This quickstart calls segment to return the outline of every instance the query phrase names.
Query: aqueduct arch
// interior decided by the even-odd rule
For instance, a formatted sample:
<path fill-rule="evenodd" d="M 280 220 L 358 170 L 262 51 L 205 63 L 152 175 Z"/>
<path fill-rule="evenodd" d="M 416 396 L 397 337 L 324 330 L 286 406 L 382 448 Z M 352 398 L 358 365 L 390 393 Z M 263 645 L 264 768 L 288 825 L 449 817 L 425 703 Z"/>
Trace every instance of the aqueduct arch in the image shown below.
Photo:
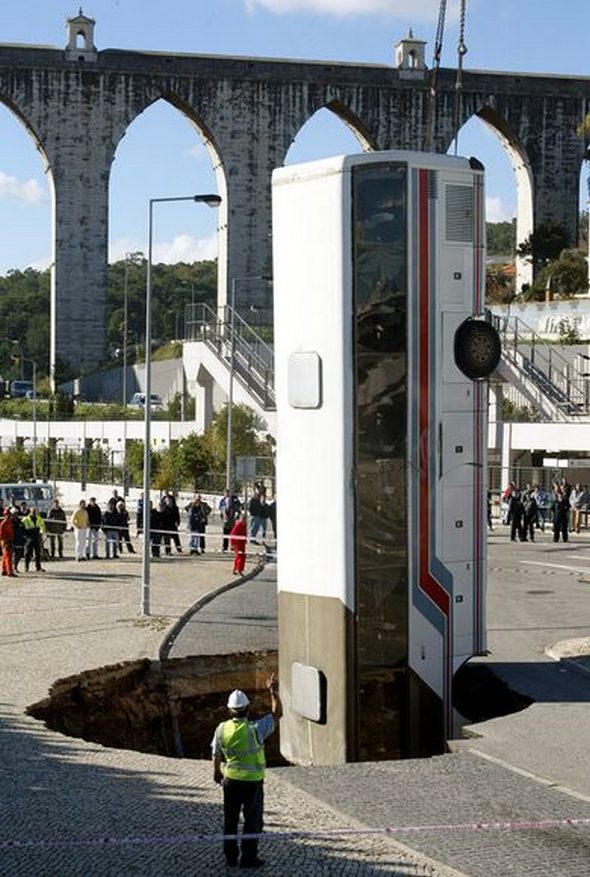
<path fill-rule="evenodd" d="M 127 132 L 140 117 L 152 107 L 160 102 L 164 102 L 178 112 L 193 128 L 197 138 L 204 147 L 210 159 L 217 186 L 217 191 L 222 200 L 217 212 L 218 264 L 218 299 L 223 299 L 228 285 L 227 270 L 228 197 L 226 175 L 221 155 L 212 134 L 201 120 L 194 108 L 186 105 L 175 93 L 164 93 L 155 97 L 145 106 L 137 110 L 120 135 L 115 148 L 118 148 Z M 189 186 L 184 194 L 191 194 L 193 189 Z M 109 167 L 109 177 L 112 172 L 113 162 Z M 194 189 L 195 193 L 201 192 L 197 185 Z"/>
<path fill-rule="evenodd" d="M 517 197 L 516 234 L 517 244 L 523 242 L 532 233 L 534 226 L 533 193 L 534 185 L 532 169 L 525 150 L 508 124 L 489 106 L 485 106 L 477 113 L 478 117 L 495 133 L 508 156 L 515 176 Z M 533 270 L 531 264 L 517 257 L 516 264 L 516 288 L 518 292 L 525 283 L 530 284 L 533 279 Z"/>

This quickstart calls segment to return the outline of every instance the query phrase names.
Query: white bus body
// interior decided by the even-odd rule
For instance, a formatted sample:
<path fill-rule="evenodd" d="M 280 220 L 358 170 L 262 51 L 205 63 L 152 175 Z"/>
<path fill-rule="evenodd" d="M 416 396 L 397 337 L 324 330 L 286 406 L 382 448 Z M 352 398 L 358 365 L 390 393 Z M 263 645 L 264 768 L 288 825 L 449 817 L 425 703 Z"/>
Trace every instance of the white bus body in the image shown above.
<path fill-rule="evenodd" d="M 484 651 L 486 425 L 487 385 L 466 377 L 455 361 L 456 331 L 469 318 L 482 318 L 485 268 L 483 169 L 475 160 L 397 151 L 340 157 L 279 169 L 273 174 L 273 233 L 276 385 L 278 414 L 277 469 L 278 521 L 279 665 L 286 710 L 281 733 L 282 754 L 295 763 L 333 763 L 440 752 L 452 727 L 452 675 L 469 657 Z"/>

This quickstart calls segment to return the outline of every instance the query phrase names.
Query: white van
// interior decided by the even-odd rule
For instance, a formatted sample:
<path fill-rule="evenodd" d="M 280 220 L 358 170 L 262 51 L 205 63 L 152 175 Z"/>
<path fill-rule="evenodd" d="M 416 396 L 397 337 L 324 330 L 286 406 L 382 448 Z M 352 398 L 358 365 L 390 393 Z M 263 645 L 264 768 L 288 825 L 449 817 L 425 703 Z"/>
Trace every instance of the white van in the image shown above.
<path fill-rule="evenodd" d="M 24 482 L 20 483 L 4 483 L 0 484 L 0 499 L 3 508 L 13 505 L 19 505 L 24 501 L 30 506 L 36 507 L 42 516 L 46 516 L 53 502 L 55 495 L 53 486 L 44 482 L 35 482 L 27 483 Z"/>

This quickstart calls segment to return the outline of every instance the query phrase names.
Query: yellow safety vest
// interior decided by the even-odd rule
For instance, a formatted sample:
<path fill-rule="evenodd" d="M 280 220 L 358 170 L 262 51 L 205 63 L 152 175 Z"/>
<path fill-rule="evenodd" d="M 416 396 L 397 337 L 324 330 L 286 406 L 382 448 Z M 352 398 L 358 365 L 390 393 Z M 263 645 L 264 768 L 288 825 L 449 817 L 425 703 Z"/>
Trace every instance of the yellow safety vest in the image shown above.
<path fill-rule="evenodd" d="M 259 740 L 254 723 L 242 718 L 238 719 L 230 719 L 218 726 L 216 733 L 218 751 L 222 751 L 225 757 L 225 764 L 223 768 L 224 776 L 229 779 L 248 781 L 261 781 L 264 777 L 266 763 L 263 744 Z"/>
<path fill-rule="evenodd" d="M 45 533 L 45 524 L 43 519 L 38 514 L 34 520 L 31 515 L 27 515 L 22 518 L 22 524 L 25 530 L 38 529 L 41 535 Z"/>

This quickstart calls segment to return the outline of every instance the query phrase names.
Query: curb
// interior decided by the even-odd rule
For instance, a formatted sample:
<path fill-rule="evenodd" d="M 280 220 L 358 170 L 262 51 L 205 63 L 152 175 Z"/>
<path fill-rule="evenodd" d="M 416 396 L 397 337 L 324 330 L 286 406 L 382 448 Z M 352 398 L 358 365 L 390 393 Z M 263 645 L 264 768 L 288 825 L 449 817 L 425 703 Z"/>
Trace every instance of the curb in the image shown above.
<path fill-rule="evenodd" d="M 265 567 L 268 559 L 266 555 L 262 555 L 253 570 L 245 575 L 231 581 L 208 592 L 201 597 L 170 626 L 163 639 L 158 652 L 158 658 L 161 663 L 169 659 L 170 652 L 183 629 L 193 616 L 218 596 L 243 584 L 255 578 Z"/>

